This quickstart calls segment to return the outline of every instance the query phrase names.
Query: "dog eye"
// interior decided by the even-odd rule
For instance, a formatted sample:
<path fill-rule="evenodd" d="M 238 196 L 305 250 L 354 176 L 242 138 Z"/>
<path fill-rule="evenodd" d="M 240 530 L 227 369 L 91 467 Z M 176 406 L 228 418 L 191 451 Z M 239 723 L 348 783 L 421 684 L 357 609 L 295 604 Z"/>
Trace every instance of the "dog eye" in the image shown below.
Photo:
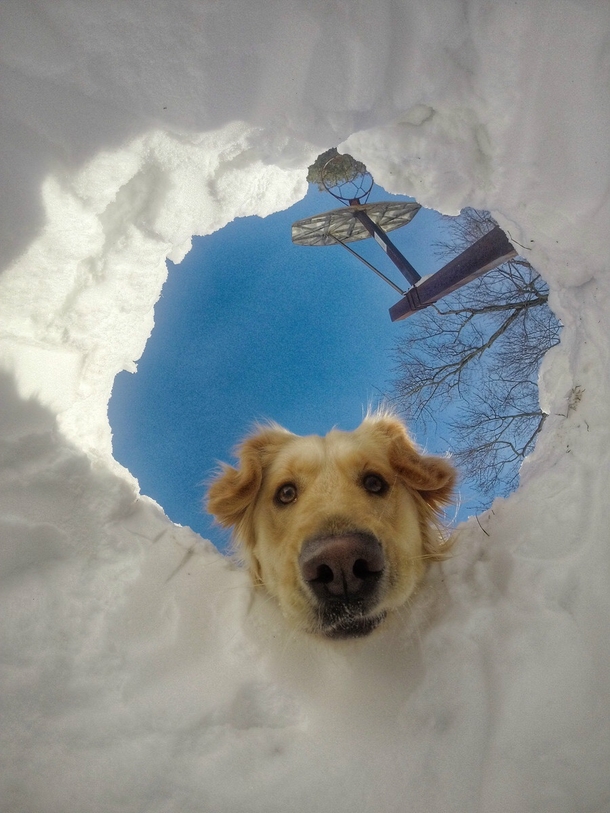
<path fill-rule="evenodd" d="M 292 483 L 286 483 L 279 488 L 276 492 L 275 497 L 276 502 L 285 505 L 289 504 L 295 501 L 297 497 L 297 487 Z"/>
<path fill-rule="evenodd" d="M 380 476 L 376 474 L 370 473 L 364 476 L 362 482 L 364 488 L 370 493 L 380 495 L 384 494 L 388 489 L 389 487 L 386 481 Z"/>

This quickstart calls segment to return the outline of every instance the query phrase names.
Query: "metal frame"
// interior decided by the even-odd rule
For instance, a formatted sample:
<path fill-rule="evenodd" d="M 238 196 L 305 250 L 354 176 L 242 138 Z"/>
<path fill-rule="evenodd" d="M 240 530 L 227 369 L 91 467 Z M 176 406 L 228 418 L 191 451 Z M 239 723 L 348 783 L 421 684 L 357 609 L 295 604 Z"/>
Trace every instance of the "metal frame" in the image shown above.
<path fill-rule="evenodd" d="M 340 210 L 334 210 L 293 223 L 292 241 L 305 245 L 320 245 L 339 244 L 404 297 L 389 309 L 392 322 L 401 320 L 426 307 L 514 257 L 518 254 L 500 227 L 496 226 L 437 272 L 423 280 L 417 271 L 392 242 L 384 229 L 369 216 L 367 209 L 373 213 L 372 207 L 393 206 L 389 203 L 366 204 L 373 185 L 372 176 L 367 171 L 362 177 L 370 179 L 369 189 L 361 182 L 362 195 L 349 199 L 333 192 L 324 181 L 324 170 L 337 157 L 332 157 L 322 170 L 322 182 L 329 193 L 348 207 L 351 219 L 346 221 Z M 404 291 L 370 263 L 345 244 L 366 237 L 366 233 L 376 241 L 412 287 L 408 292 Z M 310 226 L 311 221 L 319 224 L 309 233 L 302 234 L 298 231 Z M 411 204 L 415 208 L 407 223 L 412 219 L 420 208 L 419 204 Z M 405 224 L 394 225 L 389 222 L 385 225 L 391 230 Z M 354 229 L 356 220 L 366 231 Z M 344 230 L 341 237 L 333 233 L 333 226 L 336 231 Z M 375 215 L 381 222 L 384 215 Z M 354 179 L 345 183 L 356 184 Z"/>

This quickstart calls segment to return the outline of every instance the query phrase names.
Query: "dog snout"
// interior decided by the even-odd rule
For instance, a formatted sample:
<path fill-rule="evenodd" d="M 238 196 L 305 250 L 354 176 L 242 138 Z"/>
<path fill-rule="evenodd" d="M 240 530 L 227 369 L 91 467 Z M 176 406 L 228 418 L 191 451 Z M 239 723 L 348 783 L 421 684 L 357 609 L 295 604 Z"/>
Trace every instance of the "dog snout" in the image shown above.
<path fill-rule="evenodd" d="M 300 571 L 303 579 L 320 602 L 340 600 L 344 602 L 361 601 L 373 598 L 378 589 L 385 566 L 385 558 L 380 542 L 371 535 L 360 533 L 351 533 L 334 536 L 314 538 L 305 543 L 300 554 L 299 561 Z"/>

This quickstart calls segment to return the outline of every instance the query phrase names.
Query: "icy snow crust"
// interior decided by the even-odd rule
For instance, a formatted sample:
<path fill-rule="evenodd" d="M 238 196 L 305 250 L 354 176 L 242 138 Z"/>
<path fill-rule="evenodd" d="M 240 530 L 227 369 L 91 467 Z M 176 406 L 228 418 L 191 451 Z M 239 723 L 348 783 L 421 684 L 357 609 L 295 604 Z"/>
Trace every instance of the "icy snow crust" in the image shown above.
<path fill-rule="evenodd" d="M 486 0 L 405 2 L 147 0 L 5 0 L 0 9 L 2 226 L 0 378 L 1 644 L 0 809 L 13 813 L 356 811 L 601 813 L 610 810 L 610 503 L 608 496 L 610 414 L 609 257 L 610 10 L 607 2 L 490 2 Z M 189 249 L 191 235 L 210 233 L 237 216 L 269 213 L 289 205 L 305 193 L 304 167 L 324 148 L 345 141 L 388 191 L 413 194 L 422 204 L 455 214 L 465 204 L 489 208 L 551 285 L 551 303 L 564 325 L 561 345 L 547 357 L 541 376 L 541 403 L 550 416 L 516 494 L 461 529 L 455 558 L 434 569 L 418 603 L 392 628 L 361 644 L 327 646 L 290 634 L 272 606 L 253 597 L 246 576 L 187 528 L 173 526 L 112 458 L 106 407 L 115 374 L 138 360 L 153 325 L 153 308 L 166 275 L 165 258 L 180 260 Z"/>

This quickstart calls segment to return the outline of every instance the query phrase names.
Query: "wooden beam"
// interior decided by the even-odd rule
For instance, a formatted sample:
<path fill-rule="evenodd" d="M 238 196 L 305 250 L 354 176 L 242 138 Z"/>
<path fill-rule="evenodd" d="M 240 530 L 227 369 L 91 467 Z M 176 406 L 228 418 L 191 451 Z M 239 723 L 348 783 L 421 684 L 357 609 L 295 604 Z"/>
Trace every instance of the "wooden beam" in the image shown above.
<path fill-rule="evenodd" d="M 409 290 L 403 298 L 389 309 L 390 317 L 393 322 L 401 320 L 426 307 L 478 277 L 518 255 L 500 227 L 496 226 L 471 246 L 444 266 L 440 270 Z"/>

